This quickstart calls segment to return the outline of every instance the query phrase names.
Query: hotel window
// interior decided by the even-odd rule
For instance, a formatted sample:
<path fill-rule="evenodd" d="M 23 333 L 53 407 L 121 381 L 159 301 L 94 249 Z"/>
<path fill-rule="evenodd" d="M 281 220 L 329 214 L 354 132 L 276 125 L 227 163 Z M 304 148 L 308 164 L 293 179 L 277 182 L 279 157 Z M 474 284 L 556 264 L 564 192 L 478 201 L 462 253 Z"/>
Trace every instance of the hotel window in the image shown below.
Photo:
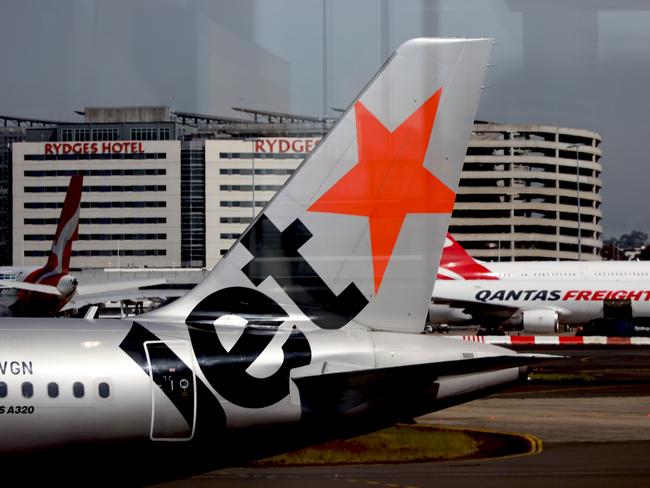
<path fill-rule="evenodd" d="M 90 141 L 91 137 L 90 129 L 86 128 L 82 128 L 78 129 L 74 129 L 74 140 L 77 141 Z"/>
<path fill-rule="evenodd" d="M 100 128 L 96 129 L 92 129 L 92 137 L 93 141 L 111 141 L 119 139 L 119 131 L 115 128 Z"/>
<path fill-rule="evenodd" d="M 131 131 L 131 140 L 157 140 L 157 130 L 154 128 L 132 128 Z"/>

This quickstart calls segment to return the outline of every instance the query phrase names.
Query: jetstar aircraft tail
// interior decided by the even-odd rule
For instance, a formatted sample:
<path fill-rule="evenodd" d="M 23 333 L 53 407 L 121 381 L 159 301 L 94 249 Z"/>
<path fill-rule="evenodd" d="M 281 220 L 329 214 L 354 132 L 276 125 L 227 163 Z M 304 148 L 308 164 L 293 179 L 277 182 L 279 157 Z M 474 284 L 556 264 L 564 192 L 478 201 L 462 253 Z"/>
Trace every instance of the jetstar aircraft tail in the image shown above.
<path fill-rule="evenodd" d="M 473 258 L 467 252 L 450 234 L 447 234 L 437 275 L 437 279 L 454 280 L 492 280 L 499 279 L 498 276 L 489 269 L 486 264 Z"/>
<path fill-rule="evenodd" d="M 424 324 L 445 236 L 490 51 L 491 39 L 414 39 L 401 45 L 318 145 L 203 282 L 183 298 L 139 318 L 146 320 L 179 320 L 207 326 L 215 323 L 265 321 L 275 318 L 290 327 L 337 329 L 352 323 L 376 330 L 420 332 Z"/>

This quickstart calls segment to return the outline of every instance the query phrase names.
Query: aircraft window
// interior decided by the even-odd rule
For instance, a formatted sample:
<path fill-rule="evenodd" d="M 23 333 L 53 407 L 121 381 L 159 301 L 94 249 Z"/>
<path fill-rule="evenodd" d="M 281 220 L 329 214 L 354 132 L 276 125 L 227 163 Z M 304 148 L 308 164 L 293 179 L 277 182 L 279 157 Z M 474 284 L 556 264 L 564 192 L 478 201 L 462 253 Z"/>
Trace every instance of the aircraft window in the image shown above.
<path fill-rule="evenodd" d="M 85 392 L 83 383 L 79 382 L 75 382 L 74 384 L 73 382 L 73 395 L 77 398 L 81 398 L 83 397 Z"/>
<path fill-rule="evenodd" d="M 6 397 L 7 393 L 7 384 L 4 382 L 0 382 L 0 398 Z"/>
<path fill-rule="evenodd" d="M 107 398 L 110 394 L 110 388 L 108 384 L 108 383 L 103 382 L 98 384 L 98 392 L 100 397 L 103 398 Z"/>
<path fill-rule="evenodd" d="M 58 397 L 59 393 L 59 387 L 57 383 L 52 382 L 47 384 L 47 391 L 48 395 L 50 398 L 54 398 Z"/>
<path fill-rule="evenodd" d="M 23 382 L 21 386 L 22 394 L 24 398 L 31 398 L 33 395 L 33 387 L 32 383 L 28 382 Z"/>

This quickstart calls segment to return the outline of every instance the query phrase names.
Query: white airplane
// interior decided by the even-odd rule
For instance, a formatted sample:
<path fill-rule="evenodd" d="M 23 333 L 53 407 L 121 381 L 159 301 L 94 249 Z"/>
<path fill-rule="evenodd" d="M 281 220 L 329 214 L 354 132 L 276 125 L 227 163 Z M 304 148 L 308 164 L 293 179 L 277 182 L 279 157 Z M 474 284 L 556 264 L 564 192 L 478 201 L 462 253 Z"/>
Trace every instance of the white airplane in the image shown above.
<path fill-rule="evenodd" d="M 650 262 L 646 261 L 551 261 L 487 262 L 475 259 L 448 233 L 438 273 L 438 279 L 479 280 L 499 279 L 506 280 L 520 280 L 529 281 L 534 279 L 563 280 L 571 281 L 580 280 L 638 281 L 650 279 Z"/>
<path fill-rule="evenodd" d="M 438 271 L 428 318 L 432 324 L 462 325 L 471 323 L 480 324 L 488 328 L 509 327 L 520 328 L 529 333 L 557 333 L 562 325 L 578 326 L 608 318 L 610 313 L 622 318 L 650 318 L 650 263 L 634 262 L 581 262 L 561 261 L 490 263 L 474 259 L 448 234 Z"/>
<path fill-rule="evenodd" d="M 79 446 L 78 455 L 92 458 L 92 447 L 103 446 L 108 456 L 93 456 L 99 464 L 111 461 L 94 474 L 102 478 L 121 468 L 114 456 L 136 447 L 131 459 L 139 463 L 147 449 L 157 448 L 156 469 L 175 464 L 177 457 L 164 454 L 165 450 L 187 445 L 207 459 L 212 469 L 329 438 L 371 430 L 464 401 L 518 380 L 522 366 L 535 358 L 494 346 L 421 335 L 438 265 L 490 49 L 491 39 L 416 39 L 404 43 L 202 283 L 177 301 L 132 320 L 25 319 L 11 318 L 0 320 L 0 453 L 50 454 L 63 446 Z M 62 456 L 70 477 L 83 462 L 76 456 Z"/>
<path fill-rule="evenodd" d="M 159 285 L 167 282 L 165 279 L 118 281 L 110 283 L 79 284 L 77 278 L 70 273 L 70 263 L 72 251 L 72 244 L 78 236 L 80 205 L 83 187 L 83 175 L 76 175 L 71 177 L 47 263 L 43 267 L 13 266 L 0 267 L 0 315 L 39 317 L 44 316 L 53 316 L 64 309 L 80 307 L 87 304 L 97 304 L 112 300 L 123 300 L 141 296 L 143 292 L 138 291 L 139 287 Z"/>

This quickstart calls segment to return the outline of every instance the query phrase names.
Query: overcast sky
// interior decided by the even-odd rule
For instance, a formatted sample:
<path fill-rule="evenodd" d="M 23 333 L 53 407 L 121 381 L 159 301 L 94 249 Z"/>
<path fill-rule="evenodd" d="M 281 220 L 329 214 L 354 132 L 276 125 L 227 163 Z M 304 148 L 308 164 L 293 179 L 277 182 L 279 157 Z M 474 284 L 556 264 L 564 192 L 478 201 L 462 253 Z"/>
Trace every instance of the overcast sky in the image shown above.
<path fill-rule="evenodd" d="M 603 138 L 604 230 L 605 237 L 636 229 L 650 233 L 650 203 L 647 196 L 650 137 L 650 2 L 636 0 L 324 0 L 5 0 L 0 18 L 0 45 L 4 46 L 0 70 L 0 114 L 69 120 L 78 120 L 72 111 L 95 105 L 169 105 L 180 112 L 223 113 L 234 105 L 314 115 L 333 114 L 331 107 L 345 108 L 382 63 L 388 53 L 406 39 L 417 36 L 488 36 L 497 38 L 486 85 L 479 108 L 479 118 L 498 122 L 541 123 L 597 130 Z"/>

